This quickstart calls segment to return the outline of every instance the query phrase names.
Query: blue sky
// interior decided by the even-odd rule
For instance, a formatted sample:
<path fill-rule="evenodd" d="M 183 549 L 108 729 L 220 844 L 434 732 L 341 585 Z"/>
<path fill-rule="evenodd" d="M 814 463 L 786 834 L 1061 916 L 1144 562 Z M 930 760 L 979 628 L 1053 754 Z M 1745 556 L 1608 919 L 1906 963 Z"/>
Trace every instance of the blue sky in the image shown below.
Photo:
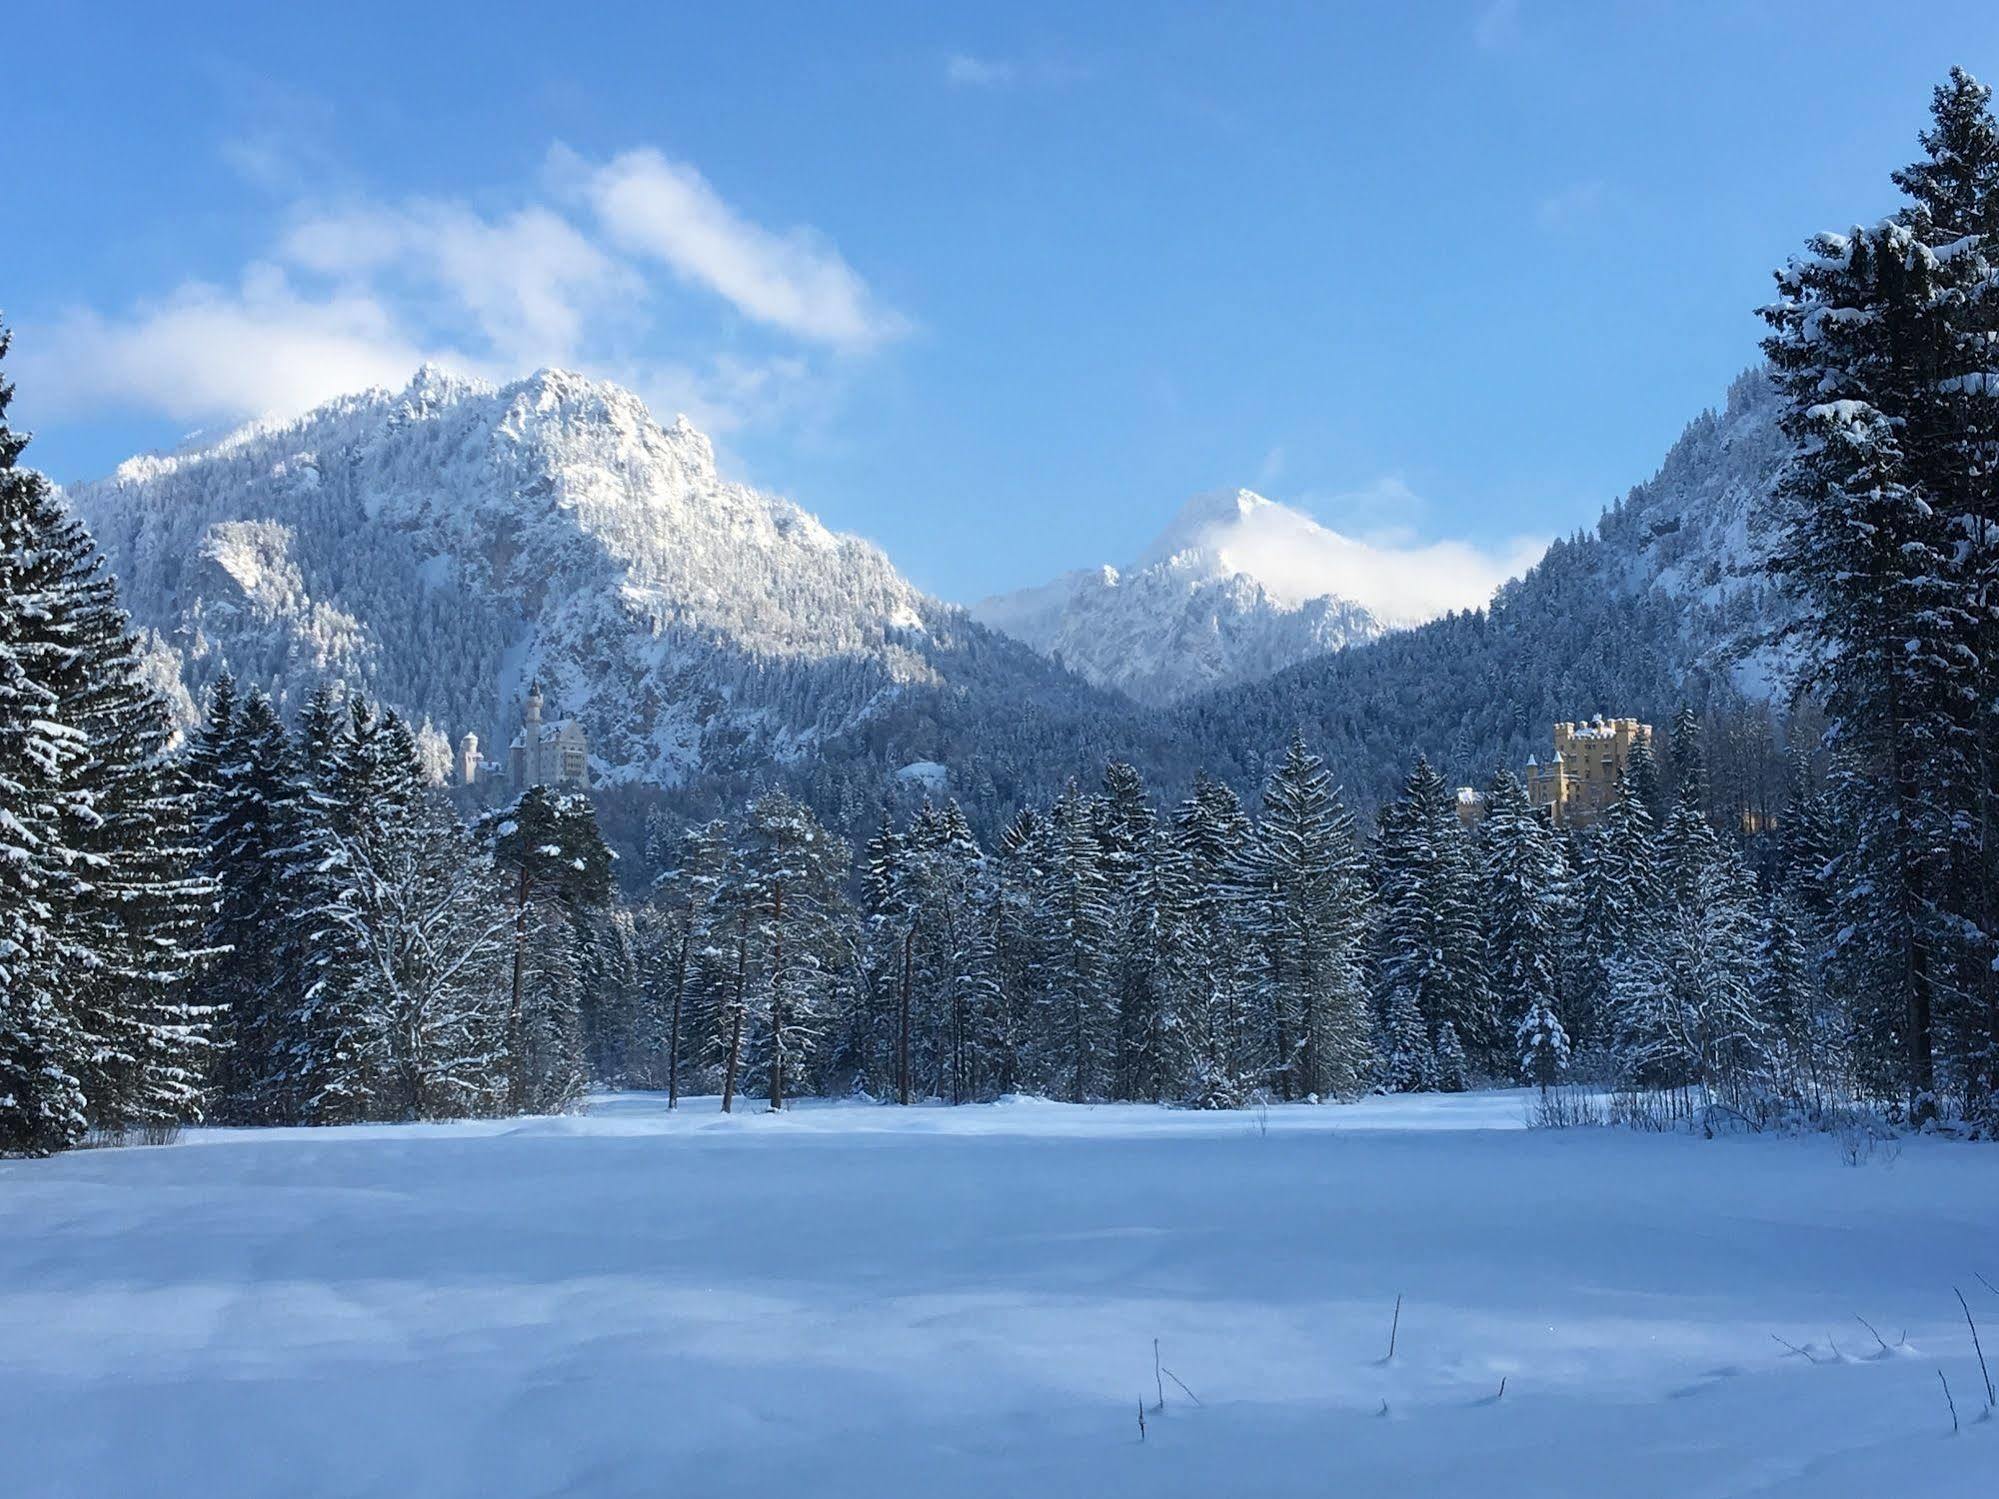
<path fill-rule="evenodd" d="M 716 435 L 729 470 L 881 542 L 920 585 L 963 601 L 1075 566 L 1132 559 L 1192 492 L 1244 484 L 1389 548 L 1461 540 L 1501 568 L 1521 542 L 1587 525 L 1753 357 L 1769 270 L 1810 230 L 1877 216 L 1893 205 L 1886 173 L 1912 156 L 1930 89 L 1952 62 L 1999 74 L 1999 5 L 1631 4 L 1441 0 L 1407 5 L 1131 5 L 29 5 L 10 17 L 9 204 L 0 303 L 16 332 L 17 419 L 38 431 L 31 456 L 60 480 L 96 476 L 128 453 L 373 380 L 398 383 L 426 355 L 501 375 L 559 362 L 632 383 L 663 417 L 683 408 Z"/>

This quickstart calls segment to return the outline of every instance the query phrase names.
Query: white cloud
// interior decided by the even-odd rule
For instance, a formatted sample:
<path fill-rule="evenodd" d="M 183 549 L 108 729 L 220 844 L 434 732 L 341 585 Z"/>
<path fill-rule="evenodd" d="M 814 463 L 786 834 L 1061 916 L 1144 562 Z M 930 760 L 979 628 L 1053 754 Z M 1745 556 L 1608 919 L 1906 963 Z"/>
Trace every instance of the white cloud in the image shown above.
<path fill-rule="evenodd" d="M 592 317 L 643 297 L 643 279 L 599 248 L 571 224 L 546 208 L 530 207 L 493 222 L 457 204 L 419 203 L 399 209 L 364 207 L 301 216 L 283 238 L 284 252 L 291 263 L 340 280 L 367 282 L 385 274 L 406 277 L 427 290 L 451 297 L 469 316 L 495 358 L 510 365 L 575 362 L 581 352 Z"/>
<path fill-rule="evenodd" d="M 510 379 L 543 365 L 562 365 L 629 384 L 663 415 L 679 409 L 718 433 L 809 412 L 839 380 L 838 357 L 870 347 L 903 328 L 837 254 L 806 230 L 772 234 L 733 211 L 694 170 L 651 151 L 631 152 L 595 168 L 557 149 L 555 188 L 582 189 L 599 222 L 576 219 L 558 203 L 533 201 L 491 216 L 458 201 L 298 200 L 278 215 L 271 247 L 229 284 L 190 279 L 168 295 L 113 312 L 79 308 L 23 343 L 39 399 L 57 414 L 113 404 L 201 422 L 298 413 L 335 395 L 375 385 L 400 387 L 424 359 L 490 378 Z M 733 307 L 759 324 L 750 334 L 716 325 L 713 354 L 701 353 L 699 328 Z M 664 358 L 647 347 L 659 322 L 673 327 L 677 352 Z"/>
<path fill-rule="evenodd" d="M 294 414 L 333 396 L 379 384 L 401 385 L 425 357 L 465 364 L 463 356 L 424 348 L 409 335 L 391 309 L 365 291 L 303 297 L 279 267 L 256 263 L 234 288 L 189 282 L 164 301 L 139 307 L 114 320 L 83 310 L 62 321 L 32 357 L 38 397 L 55 410 L 76 410 L 101 401 L 126 404 L 182 420 L 199 421 L 262 414 Z"/>
<path fill-rule="evenodd" d="M 800 338 L 846 348 L 865 348 L 900 335 L 908 326 L 897 315 L 877 306 L 861 279 L 822 237 L 805 228 L 776 233 L 748 220 L 726 203 L 698 171 L 650 149 L 625 152 L 602 166 L 590 167 L 564 151 L 555 158 L 556 173 L 581 171 L 581 189 L 613 243 L 625 251 L 659 261 L 684 278 L 723 296 L 747 317 Z"/>
<path fill-rule="evenodd" d="M 1174 536 L 1174 547 L 1197 546 L 1208 552 L 1223 571 L 1250 574 L 1278 601 L 1293 606 L 1329 594 L 1361 604 L 1389 625 L 1410 625 L 1453 610 L 1485 605 L 1499 585 L 1533 565 L 1547 548 L 1545 538 L 1522 538 L 1490 548 L 1459 540 L 1419 540 L 1397 525 L 1359 537 L 1330 529 L 1296 508 L 1258 498 L 1215 506 L 1212 500 L 1196 501 L 1198 524 Z M 1375 492 L 1409 494 L 1397 479 Z"/>
<path fill-rule="evenodd" d="M 1012 64 L 959 53 L 948 56 L 945 63 L 945 77 L 953 86 L 985 88 L 1001 87 L 1014 82 L 1016 70 Z"/>

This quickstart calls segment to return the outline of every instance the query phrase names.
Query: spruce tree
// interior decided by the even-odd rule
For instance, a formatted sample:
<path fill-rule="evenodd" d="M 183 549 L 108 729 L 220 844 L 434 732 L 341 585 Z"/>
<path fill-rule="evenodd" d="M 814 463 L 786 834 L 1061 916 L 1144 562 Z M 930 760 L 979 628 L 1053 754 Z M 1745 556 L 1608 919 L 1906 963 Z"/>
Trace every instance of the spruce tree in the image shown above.
<path fill-rule="evenodd" d="M 1261 952 L 1266 1011 L 1277 1050 L 1278 1084 L 1293 1097 L 1348 1098 L 1365 1089 L 1373 1060 L 1364 971 L 1370 912 L 1366 869 L 1350 818 L 1319 759 L 1296 734 L 1266 785 L 1261 812 L 1244 849 L 1238 876 L 1246 925 Z"/>
<path fill-rule="evenodd" d="M 1053 807 L 1037 906 L 1038 943 L 1044 962 L 1039 990 L 1039 1064 L 1049 1084 L 1078 1104 L 1103 1095 L 1114 1024 L 1106 950 L 1114 914 L 1097 838 L 1097 822 L 1091 802 L 1072 785 Z"/>
<path fill-rule="evenodd" d="M 1479 1071 L 1511 1073 L 1510 1040 L 1493 1021 L 1484 971 L 1483 936 L 1472 847 L 1457 816 L 1456 800 L 1427 759 L 1419 758 L 1399 797 L 1381 811 L 1372 856 L 1378 915 L 1375 932 L 1376 1009 L 1384 1022 L 1405 989 L 1432 1036 L 1448 1020 Z"/>
<path fill-rule="evenodd" d="M 75 852 L 66 845 L 66 830 L 90 810 L 72 783 L 89 750 L 81 729 L 60 719 L 62 705 L 77 696 L 82 663 L 75 641 L 58 632 L 67 580 L 63 558 L 47 546 L 55 503 L 42 476 L 18 465 L 27 438 L 6 425 L 12 387 L 0 376 L 0 1152 L 43 1154 L 64 1148 L 82 1138 L 88 1107 L 79 1075 L 85 1070 L 84 1043 L 63 996 L 64 931 L 76 901 Z M 7 335 L 0 330 L 0 357 L 6 353 Z"/>
<path fill-rule="evenodd" d="M 585 1085 L 577 924 L 584 912 L 602 905 L 611 895 L 611 857 L 586 796 L 557 794 L 544 785 L 530 786 L 512 805 L 481 820 L 503 883 L 511 928 L 506 1008 L 502 1031 L 507 1064 L 506 1111 L 557 1111 L 571 1106 Z"/>
<path fill-rule="evenodd" d="M 1237 1107 L 1254 1089 L 1254 1066 L 1246 1054 L 1249 1043 L 1248 989 L 1231 886 L 1248 838 L 1249 822 L 1233 790 L 1204 774 L 1197 774 L 1191 794 L 1174 812 L 1171 850 L 1181 870 L 1184 889 L 1181 923 L 1185 954 L 1182 1006 L 1190 1072 L 1186 1099 L 1199 1108 Z"/>
<path fill-rule="evenodd" d="M 773 1112 L 782 1109 L 790 1089 L 801 1085 L 835 984 L 844 971 L 839 961 L 837 925 L 841 910 L 841 888 L 850 855 L 845 844 L 828 833 L 809 809 L 782 791 L 772 791 L 757 799 L 745 817 L 741 861 L 759 967 L 757 978 L 760 1002 L 752 1007 L 752 1057 L 760 1061 L 768 1082 L 768 1105 Z"/>
<path fill-rule="evenodd" d="M 1518 778 L 1502 769 L 1491 783 L 1479 835 L 1482 858 L 1481 902 L 1486 924 L 1485 977 L 1500 1018 L 1522 1046 L 1530 1019 L 1544 1049 L 1552 1047 L 1552 1036 L 1561 1034 L 1559 1070 L 1567 1064 L 1568 1040 L 1556 1019 L 1558 978 L 1569 896 L 1567 867 L 1552 830 L 1534 811 Z"/>

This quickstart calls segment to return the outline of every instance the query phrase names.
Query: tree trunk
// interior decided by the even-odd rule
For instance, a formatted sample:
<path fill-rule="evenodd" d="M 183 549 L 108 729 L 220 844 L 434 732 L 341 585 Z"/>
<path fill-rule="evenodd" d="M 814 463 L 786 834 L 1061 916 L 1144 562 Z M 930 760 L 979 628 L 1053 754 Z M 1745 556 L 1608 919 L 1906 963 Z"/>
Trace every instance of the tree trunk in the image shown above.
<path fill-rule="evenodd" d="M 907 1106 L 911 1103 L 910 1047 L 913 945 L 914 928 L 913 922 L 904 936 L 899 1008 L 898 1056 L 898 1100 L 900 1105 Z"/>
<path fill-rule="evenodd" d="M 528 866 L 523 858 L 518 880 L 514 948 L 512 957 L 511 990 L 507 1022 L 507 1041 L 509 1057 L 508 1113 L 520 1113 L 525 1106 L 527 1084 L 524 1033 L 524 956 L 527 934 L 527 916 L 530 887 Z"/>
<path fill-rule="evenodd" d="M 771 1056 L 769 1094 L 771 1111 L 779 1111 L 783 1106 L 783 1042 L 785 1018 L 783 1012 L 783 919 L 784 893 L 782 881 L 773 885 L 773 949 L 770 1006 Z"/>
<path fill-rule="evenodd" d="M 669 1073 L 669 1109 L 677 1108 L 679 1095 L 681 1024 L 683 1002 L 693 929 L 693 916 L 690 909 L 687 924 L 683 931 L 677 958 L 675 985 L 670 1008 L 668 1069 Z"/>
<path fill-rule="evenodd" d="M 739 916 L 739 955 L 729 1043 L 725 1068 L 722 1112 L 731 1113 L 740 1058 L 741 1041 L 746 998 L 748 944 L 747 939 L 747 910 Z"/>
<path fill-rule="evenodd" d="M 1904 961 L 1907 1014 L 1907 1056 L 1910 1123 L 1920 1126 L 1934 1116 L 1933 1011 L 1927 941 L 1921 926 L 1922 897 L 1919 872 L 1927 863 L 1919 848 L 1899 849 L 1898 896 L 1907 933 Z M 1896 702 L 1890 727 L 1890 775 L 1896 810 L 1896 824 L 1905 838 L 1909 827 L 1910 775 L 1901 740 L 1905 721 Z"/>

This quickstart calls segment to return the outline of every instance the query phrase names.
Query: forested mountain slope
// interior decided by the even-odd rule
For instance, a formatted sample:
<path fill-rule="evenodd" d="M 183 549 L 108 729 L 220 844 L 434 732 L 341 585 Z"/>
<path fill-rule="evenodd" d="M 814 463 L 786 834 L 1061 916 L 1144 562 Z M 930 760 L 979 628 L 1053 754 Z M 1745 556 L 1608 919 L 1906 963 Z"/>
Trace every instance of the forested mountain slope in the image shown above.
<path fill-rule="evenodd" d="M 760 780 L 792 784 L 845 832 L 870 825 L 884 797 L 905 803 L 940 789 L 960 799 L 980 832 L 1117 757 L 1133 760 L 1162 794 L 1174 795 L 1204 766 L 1250 793 L 1300 725 L 1364 808 L 1396 784 L 1419 749 L 1462 782 L 1546 751 L 1550 721 L 1607 711 L 1663 719 L 1680 700 L 1771 691 L 1773 652 L 1739 650 L 1774 623 L 1760 513 L 1783 453 L 1766 378 L 1750 372 L 1682 434 L 1657 474 L 1607 511 L 1596 531 L 1558 542 L 1492 605 L 1325 653 L 1321 634 L 1302 664 L 1155 708 L 1136 706 L 912 587 L 872 544 L 831 532 L 800 507 L 719 478 L 707 440 L 684 423 L 661 427 L 629 392 L 553 370 L 501 388 L 425 370 L 402 392 L 366 391 L 283 425 L 258 425 L 174 456 L 140 458 L 68 495 L 104 546 L 135 620 L 153 630 L 192 698 L 225 667 L 298 703 L 321 678 L 340 678 L 430 724 L 430 752 L 469 729 L 490 747 L 512 735 L 521 689 L 539 673 L 553 713 L 581 717 L 591 737 L 595 775 L 619 798 L 667 797 L 684 815 L 702 815 Z M 1188 644 L 1187 621 L 1241 585 L 1179 546 L 1138 570 L 1164 601 L 1155 612 L 1130 581 L 1117 602 L 1119 648 L 1156 666 L 1145 695 L 1178 697 L 1188 682 L 1290 648 L 1267 639 L 1222 670 Z M 1371 622 L 1273 607 L 1238 598 L 1237 620 L 1286 617 L 1312 631 L 1370 628 Z"/>
<path fill-rule="evenodd" d="M 539 675 L 551 709 L 586 723 L 599 781 L 681 787 L 703 778 L 804 765 L 828 738 L 859 735 L 889 766 L 942 755 L 1003 760 L 1037 752 L 1032 712 L 1088 716 L 1103 709 L 1099 696 L 1053 665 L 910 586 L 874 545 L 830 531 L 800 507 L 719 478 L 708 441 L 684 422 L 661 427 L 630 392 L 553 369 L 499 388 L 425 368 L 404 391 L 374 390 L 333 402 L 292 423 L 253 425 L 212 444 L 126 463 L 110 478 L 68 493 L 107 553 L 134 618 L 153 629 L 194 696 L 226 667 L 296 705 L 321 678 L 343 679 L 429 723 L 431 752 L 470 729 L 490 747 L 511 736 L 525 684 Z M 996 742 L 978 730 L 1003 724 Z"/>

